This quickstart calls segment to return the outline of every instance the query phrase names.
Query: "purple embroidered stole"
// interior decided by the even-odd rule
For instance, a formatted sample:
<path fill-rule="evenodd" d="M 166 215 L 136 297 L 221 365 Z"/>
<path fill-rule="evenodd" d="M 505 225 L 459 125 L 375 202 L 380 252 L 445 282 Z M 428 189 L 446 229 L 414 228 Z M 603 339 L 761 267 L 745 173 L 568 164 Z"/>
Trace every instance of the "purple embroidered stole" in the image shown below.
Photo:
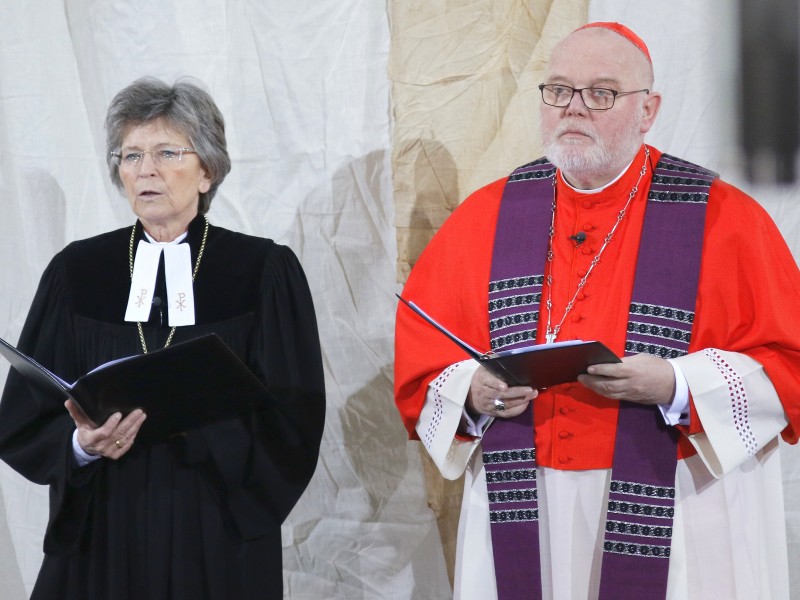
<path fill-rule="evenodd" d="M 658 408 L 621 402 L 611 478 L 605 534 L 600 599 L 665 598 L 674 508 L 674 485 L 678 438 L 673 428 L 665 425 Z M 678 357 L 688 352 L 697 290 L 708 191 L 715 174 L 664 153 L 656 167 L 649 191 L 627 327 L 626 355 L 645 352 L 665 358 Z M 535 344 L 552 211 L 554 166 L 542 158 L 518 169 L 510 176 L 503 193 L 493 250 L 489 299 L 489 325 L 492 349 L 507 349 Z M 498 600 L 542 599 L 533 418 L 534 401 L 525 413 L 513 419 L 496 419 L 483 437 L 482 448 L 486 473 Z"/>

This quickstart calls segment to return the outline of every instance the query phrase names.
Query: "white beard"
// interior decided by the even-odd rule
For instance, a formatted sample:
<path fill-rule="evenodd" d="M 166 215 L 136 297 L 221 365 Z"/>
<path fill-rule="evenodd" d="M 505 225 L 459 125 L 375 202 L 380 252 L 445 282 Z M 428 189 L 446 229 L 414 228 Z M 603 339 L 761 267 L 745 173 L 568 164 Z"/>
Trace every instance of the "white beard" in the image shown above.
<path fill-rule="evenodd" d="M 627 128 L 608 140 L 599 137 L 596 131 L 577 119 L 566 119 L 559 122 L 555 128 L 549 129 L 542 125 L 542 131 L 545 154 L 550 161 L 564 173 L 568 180 L 575 181 L 613 179 L 628 165 L 638 151 L 644 140 L 640 130 L 641 116 L 637 116 Z M 567 131 L 576 131 L 588 137 L 595 143 L 587 148 L 560 138 Z"/>

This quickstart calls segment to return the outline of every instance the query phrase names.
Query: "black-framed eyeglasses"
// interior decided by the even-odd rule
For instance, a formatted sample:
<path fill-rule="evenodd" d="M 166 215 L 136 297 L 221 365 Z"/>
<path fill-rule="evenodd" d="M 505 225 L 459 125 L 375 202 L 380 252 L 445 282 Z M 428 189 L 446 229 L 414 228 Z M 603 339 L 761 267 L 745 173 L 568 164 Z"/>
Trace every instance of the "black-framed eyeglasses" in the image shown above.
<path fill-rule="evenodd" d="M 650 89 L 643 89 L 620 92 L 612 89 L 600 87 L 574 88 L 570 86 L 559 84 L 539 84 L 539 88 L 541 92 L 543 102 L 548 105 L 561 108 L 566 107 L 570 104 L 575 93 L 579 93 L 584 104 L 588 110 L 597 111 L 608 110 L 612 108 L 617 97 L 643 92 L 649 94 Z"/>

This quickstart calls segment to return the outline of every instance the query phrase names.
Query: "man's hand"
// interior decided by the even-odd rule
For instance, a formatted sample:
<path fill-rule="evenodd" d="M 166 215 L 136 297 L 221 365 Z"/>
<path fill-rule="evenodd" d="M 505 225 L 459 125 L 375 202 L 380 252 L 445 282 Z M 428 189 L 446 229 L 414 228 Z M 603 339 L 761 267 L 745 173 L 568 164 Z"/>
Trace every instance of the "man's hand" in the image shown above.
<path fill-rule="evenodd" d="M 510 387 L 504 382 L 495 376 L 481 365 L 474 374 L 471 383 L 466 403 L 467 411 L 473 416 L 484 414 L 495 417 L 512 418 L 522 413 L 530 401 L 538 395 L 538 391 L 526 386 Z M 496 399 L 500 400 L 505 407 L 502 411 L 498 410 L 495 404 Z"/>
<path fill-rule="evenodd" d="M 83 411 L 78 405 L 71 400 L 66 400 L 65 406 L 74 421 L 78 432 L 77 439 L 79 446 L 89 455 L 100 455 L 113 460 L 117 460 L 129 451 L 140 428 L 146 417 L 145 413 L 140 409 L 134 410 L 123 419 L 120 413 L 113 414 L 102 426 L 98 427 Z"/>
<path fill-rule="evenodd" d="M 597 393 L 608 398 L 652 405 L 657 404 L 668 404 L 672 401 L 675 391 L 675 377 L 673 368 L 666 360 L 647 354 L 640 354 L 623 358 L 621 363 L 600 364 L 591 366 L 587 369 L 588 374 L 583 374 L 578 377 L 579 382 Z"/>

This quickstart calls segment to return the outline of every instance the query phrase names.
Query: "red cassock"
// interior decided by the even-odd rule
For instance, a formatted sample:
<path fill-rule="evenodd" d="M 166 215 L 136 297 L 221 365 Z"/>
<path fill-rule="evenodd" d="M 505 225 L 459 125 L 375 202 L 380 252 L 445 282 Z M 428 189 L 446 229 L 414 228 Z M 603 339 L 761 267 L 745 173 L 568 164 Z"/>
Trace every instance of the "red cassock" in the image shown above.
<path fill-rule="evenodd" d="M 781 434 L 787 442 L 796 443 L 800 423 L 800 318 L 796 309 L 800 294 L 800 271 L 772 219 L 754 199 L 719 179 L 712 185 L 708 202 L 700 279 L 690 352 L 711 348 L 746 354 L 763 365 L 783 404 L 789 423 Z M 497 216 L 506 178 L 480 189 L 464 201 L 432 239 L 413 269 L 402 294 L 477 349 L 489 350 L 488 287 Z M 622 357 L 637 254 L 651 174 L 661 152 L 651 148 L 650 165 L 628 210 L 564 321 L 558 339 L 600 340 Z M 600 397 L 576 382 L 546 389 L 533 401 L 538 465 L 567 470 L 604 469 L 611 467 L 619 402 Z M 620 179 L 596 194 L 578 193 L 558 178 L 553 272 L 553 326 L 561 321 L 567 305 L 616 220 L 638 178 L 643 149 Z M 403 305 L 398 310 L 396 331 L 395 400 L 411 438 L 416 438 L 415 426 L 423 406 L 428 384 L 448 366 L 468 358 L 464 352 Z M 702 432 L 702 425 L 691 403 L 691 426 L 680 428 L 687 434 Z M 547 310 L 542 302 L 537 344 L 543 342 Z M 688 439 L 681 435 L 679 458 L 695 453 Z M 569 237 L 582 230 L 587 239 L 579 245 Z"/>

